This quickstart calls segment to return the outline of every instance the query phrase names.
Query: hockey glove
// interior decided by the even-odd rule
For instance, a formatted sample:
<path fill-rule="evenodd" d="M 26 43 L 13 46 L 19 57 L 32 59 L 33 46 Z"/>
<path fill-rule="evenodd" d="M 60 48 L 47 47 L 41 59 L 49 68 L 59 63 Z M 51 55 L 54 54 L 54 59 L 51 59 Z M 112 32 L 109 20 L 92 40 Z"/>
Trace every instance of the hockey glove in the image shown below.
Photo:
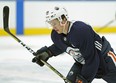
<path fill-rule="evenodd" d="M 40 61 L 42 60 L 46 62 L 51 56 L 52 58 L 52 54 L 49 49 L 45 46 L 45 47 L 40 48 L 42 49 L 36 50 L 38 51 L 34 54 L 35 56 L 32 60 L 32 62 L 36 63 L 41 66 L 43 66 L 45 64 Z"/>
<path fill-rule="evenodd" d="M 78 74 L 77 79 L 76 77 L 76 82 L 74 83 L 91 83 L 89 82 L 82 76 Z"/>

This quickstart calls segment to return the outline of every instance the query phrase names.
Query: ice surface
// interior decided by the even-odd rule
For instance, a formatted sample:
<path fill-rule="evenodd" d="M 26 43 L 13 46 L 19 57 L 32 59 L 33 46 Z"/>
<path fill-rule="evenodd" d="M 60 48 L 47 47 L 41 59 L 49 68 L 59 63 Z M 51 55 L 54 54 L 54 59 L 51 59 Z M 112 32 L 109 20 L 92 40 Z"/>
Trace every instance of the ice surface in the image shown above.
<path fill-rule="evenodd" d="M 12 38 L 13 37 L 7 36 L 2 36 L 4 37 L 0 37 L 0 83 L 64 83 L 62 79 L 47 67 L 46 66 L 42 67 L 38 66 L 38 65 L 31 62 L 33 55 L 29 52 Z M 28 46 L 34 50 L 35 51 L 43 46 L 48 46 L 52 44 L 52 43 L 51 39 L 49 35 L 44 35 L 40 36 L 16 36 L 20 39 Z M 72 65 L 74 61 L 71 56 L 70 56 L 66 54 L 59 55 L 61 56 L 51 58 L 48 62 L 60 72 L 65 76 L 66 76 Z M 111 44 L 115 51 L 116 47 L 115 41 L 116 35 L 116 34 L 100 34 L 102 35 L 100 36 L 105 35 L 107 39 L 111 42 Z M 96 79 L 91 83 L 107 83 L 101 79 Z"/>

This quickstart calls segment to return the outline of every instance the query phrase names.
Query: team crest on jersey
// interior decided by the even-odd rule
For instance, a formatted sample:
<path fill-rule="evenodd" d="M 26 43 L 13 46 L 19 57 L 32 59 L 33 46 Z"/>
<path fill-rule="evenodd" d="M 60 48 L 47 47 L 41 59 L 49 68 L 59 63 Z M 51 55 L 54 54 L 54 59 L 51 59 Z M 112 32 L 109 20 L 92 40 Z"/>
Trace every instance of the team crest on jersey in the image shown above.
<path fill-rule="evenodd" d="M 69 72 L 69 76 L 71 76 L 75 73 L 72 71 L 71 71 Z"/>

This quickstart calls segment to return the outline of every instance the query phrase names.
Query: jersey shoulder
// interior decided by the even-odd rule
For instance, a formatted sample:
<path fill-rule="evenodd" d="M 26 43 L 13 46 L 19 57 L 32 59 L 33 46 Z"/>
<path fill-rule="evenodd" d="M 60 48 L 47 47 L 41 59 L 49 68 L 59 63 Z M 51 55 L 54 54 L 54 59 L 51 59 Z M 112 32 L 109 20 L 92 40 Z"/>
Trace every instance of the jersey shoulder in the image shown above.
<path fill-rule="evenodd" d="M 75 21 L 73 24 L 74 27 L 78 27 L 79 28 L 84 27 L 82 28 L 91 27 L 90 25 L 84 22 L 80 21 Z"/>

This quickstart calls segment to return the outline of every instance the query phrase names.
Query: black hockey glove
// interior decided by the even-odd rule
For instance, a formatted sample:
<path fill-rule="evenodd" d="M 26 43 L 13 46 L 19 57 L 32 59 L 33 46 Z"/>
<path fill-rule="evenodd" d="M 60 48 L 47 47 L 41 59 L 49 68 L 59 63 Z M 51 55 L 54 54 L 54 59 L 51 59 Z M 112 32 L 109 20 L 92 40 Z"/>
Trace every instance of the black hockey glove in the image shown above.
<path fill-rule="evenodd" d="M 89 82 L 82 76 L 78 74 L 77 79 L 76 77 L 76 82 L 74 83 L 91 83 Z"/>
<path fill-rule="evenodd" d="M 38 51 L 34 54 L 35 56 L 32 60 L 32 62 L 36 63 L 41 66 L 45 65 L 44 64 L 44 63 L 40 61 L 42 60 L 46 62 L 47 62 L 47 61 L 51 56 L 52 58 L 52 53 L 50 51 L 46 46 L 42 47 L 41 49 L 37 50 Z"/>

